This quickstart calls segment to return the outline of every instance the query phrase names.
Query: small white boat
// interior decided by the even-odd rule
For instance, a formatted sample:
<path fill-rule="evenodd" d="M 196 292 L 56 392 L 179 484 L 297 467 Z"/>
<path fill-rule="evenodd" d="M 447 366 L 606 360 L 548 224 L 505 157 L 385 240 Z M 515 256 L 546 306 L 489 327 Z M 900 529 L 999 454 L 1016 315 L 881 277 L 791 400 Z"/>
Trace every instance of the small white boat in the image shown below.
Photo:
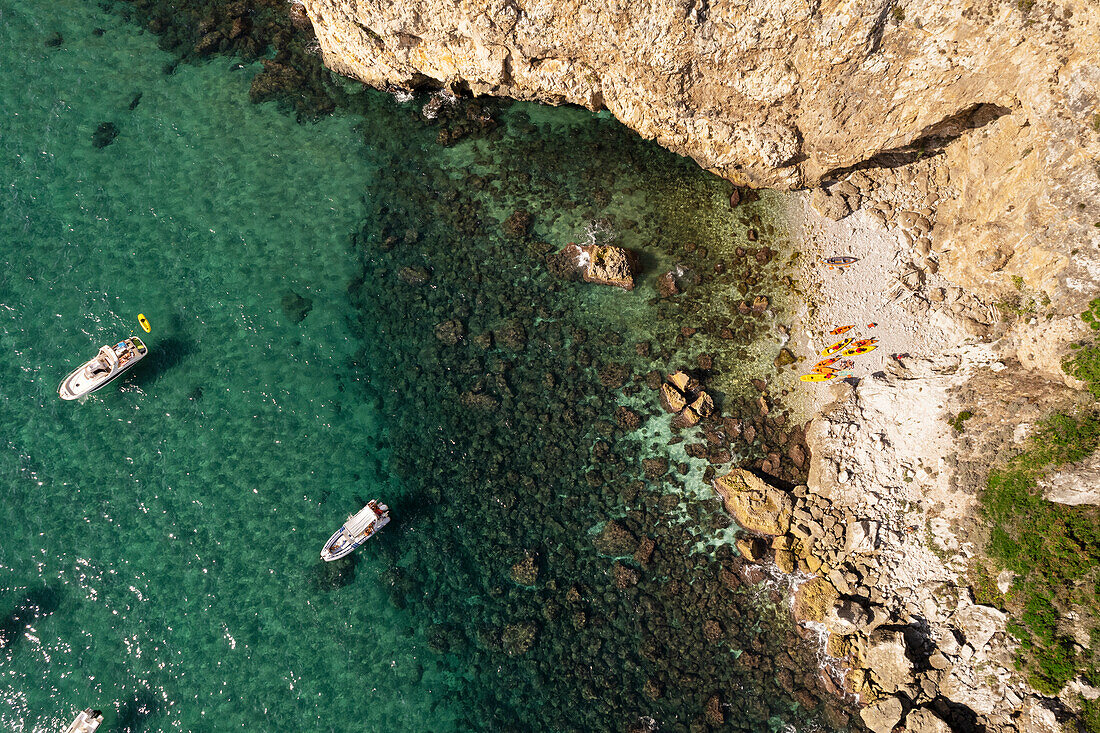
<path fill-rule="evenodd" d="M 91 393 L 102 388 L 126 372 L 148 354 L 148 348 L 138 337 L 133 336 L 110 346 L 102 346 L 95 357 L 82 365 L 63 380 L 58 389 L 59 395 L 63 400 L 73 400 Z"/>
<path fill-rule="evenodd" d="M 97 730 L 104 718 L 100 711 L 89 708 L 82 711 L 77 717 L 64 731 L 64 733 L 92 733 Z"/>
<path fill-rule="evenodd" d="M 346 556 L 351 553 L 390 521 L 389 510 L 385 504 L 380 504 L 375 500 L 371 500 L 357 513 L 349 517 L 343 526 L 331 536 L 320 553 L 323 560 L 327 562 L 336 560 Z"/>

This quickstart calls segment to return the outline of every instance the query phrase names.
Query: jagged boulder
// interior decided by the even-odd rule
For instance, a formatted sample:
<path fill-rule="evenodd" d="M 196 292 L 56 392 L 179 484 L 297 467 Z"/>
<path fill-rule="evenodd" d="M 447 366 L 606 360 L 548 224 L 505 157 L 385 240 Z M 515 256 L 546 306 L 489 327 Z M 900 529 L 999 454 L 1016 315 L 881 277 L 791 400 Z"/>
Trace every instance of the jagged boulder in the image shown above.
<path fill-rule="evenodd" d="M 995 608 L 988 606 L 966 603 L 957 610 L 953 619 L 956 626 L 962 633 L 966 642 L 979 651 L 987 644 L 995 633 L 1005 629 L 1007 618 L 1005 613 Z"/>
<path fill-rule="evenodd" d="M 875 733 L 891 733 L 901 718 L 904 711 L 901 701 L 896 697 L 891 696 L 882 699 L 860 711 L 860 716 L 868 728 Z"/>
<path fill-rule="evenodd" d="M 624 527 L 616 521 L 611 520 L 606 522 L 594 539 L 594 545 L 600 554 L 610 557 L 624 557 L 632 555 L 638 544 L 638 540 Z"/>
<path fill-rule="evenodd" d="M 837 600 L 828 610 L 825 616 L 825 622 L 830 629 L 844 635 L 852 634 L 868 625 L 872 619 L 871 614 L 865 604 L 860 599 L 847 598 Z"/>
<path fill-rule="evenodd" d="M 747 560 L 751 562 L 758 562 L 764 555 L 767 549 L 765 542 L 759 538 L 755 537 L 740 536 L 735 540 L 735 545 L 740 554 Z"/>
<path fill-rule="evenodd" d="M 800 621 L 821 622 L 825 620 L 828 611 L 833 608 L 838 598 L 838 592 L 825 578 L 816 577 L 799 586 L 794 599 L 794 614 L 796 619 Z"/>
<path fill-rule="evenodd" d="M 739 526 L 753 533 L 773 536 L 785 534 L 790 528 L 793 506 L 792 498 L 783 490 L 769 484 L 748 470 L 738 468 L 714 480 L 714 488 L 722 497 L 726 510 L 732 515 Z"/>
<path fill-rule="evenodd" d="M 905 723 L 906 725 L 905 729 L 906 733 L 952 733 L 950 726 L 929 709 L 923 708 L 913 710 L 907 715 Z"/>
<path fill-rule="evenodd" d="M 578 245 L 571 242 L 554 257 L 559 264 L 558 269 L 562 269 L 562 265 L 571 263 L 573 268 L 580 273 L 582 278 L 588 282 L 610 285 L 630 291 L 636 286 L 634 279 L 638 271 L 638 263 L 637 256 L 629 250 L 611 245 Z"/>
<path fill-rule="evenodd" d="M 865 668 L 870 672 L 872 680 L 882 692 L 891 693 L 908 688 L 913 682 L 913 666 L 906 653 L 906 646 L 903 632 L 898 630 L 878 629 L 869 636 L 863 654 Z"/>
<path fill-rule="evenodd" d="M 844 552 L 848 554 L 869 554 L 874 552 L 878 544 L 878 538 L 879 522 L 871 520 L 861 520 L 847 524 L 845 537 Z"/>

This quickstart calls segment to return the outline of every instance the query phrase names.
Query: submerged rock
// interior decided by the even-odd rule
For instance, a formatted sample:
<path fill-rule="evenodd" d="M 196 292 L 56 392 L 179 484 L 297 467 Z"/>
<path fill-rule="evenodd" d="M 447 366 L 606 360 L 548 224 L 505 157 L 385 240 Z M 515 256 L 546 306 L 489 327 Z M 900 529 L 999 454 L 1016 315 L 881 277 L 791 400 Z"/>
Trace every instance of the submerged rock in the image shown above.
<path fill-rule="evenodd" d="M 508 237 L 515 238 L 520 238 L 527 235 L 533 223 L 533 217 L 527 210 L 515 210 L 502 224 L 502 230 Z"/>
<path fill-rule="evenodd" d="M 493 339 L 495 343 L 514 352 L 518 352 L 524 350 L 527 344 L 527 335 L 526 330 L 522 322 L 518 319 L 509 319 L 502 324 L 501 327 L 493 332 Z"/>
<path fill-rule="evenodd" d="M 290 321 L 296 324 L 301 323 L 312 310 L 312 300 L 294 292 L 289 292 L 281 299 L 281 306 L 285 314 Z"/>
<path fill-rule="evenodd" d="M 452 346 L 456 344 L 464 337 L 465 329 L 461 321 L 455 319 L 451 319 L 437 324 L 434 330 L 436 338 L 445 345 Z"/>
<path fill-rule="evenodd" d="M 656 284 L 659 297 L 665 298 L 677 295 L 681 292 L 678 286 L 674 273 L 670 271 L 658 276 Z"/>
<path fill-rule="evenodd" d="M 537 564 L 533 555 L 528 554 L 525 558 L 511 567 L 510 572 L 511 579 L 518 585 L 526 587 L 534 587 L 538 579 L 539 571 Z"/>
<path fill-rule="evenodd" d="M 420 266 L 407 266 L 401 268 L 398 272 L 398 278 L 404 282 L 413 285 L 422 285 L 427 283 L 430 279 L 431 275 L 427 268 Z"/>
<path fill-rule="evenodd" d="M 118 127 L 112 122 L 102 122 L 97 128 L 92 137 L 92 143 L 95 148 L 103 148 L 111 144 L 120 132 Z"/>
<path fill-rule="evenodd" d="M 615 520 L 609 520 L 594 539 L 594 545 L 600 554 L 610 557 L 624 557 L 632 555 L 638 544 L 637 540 L 631 533 Z"/>
<path fill-rule="evenodd" d="M 519 623 L 517 624 L 509 624 L 505 626 L 501 635 L 501 644 L 505 652 L 511 656 L 517 656 L 526 653 L 534 643 L 537 631 L 536 625 L 529 623 Z"/>

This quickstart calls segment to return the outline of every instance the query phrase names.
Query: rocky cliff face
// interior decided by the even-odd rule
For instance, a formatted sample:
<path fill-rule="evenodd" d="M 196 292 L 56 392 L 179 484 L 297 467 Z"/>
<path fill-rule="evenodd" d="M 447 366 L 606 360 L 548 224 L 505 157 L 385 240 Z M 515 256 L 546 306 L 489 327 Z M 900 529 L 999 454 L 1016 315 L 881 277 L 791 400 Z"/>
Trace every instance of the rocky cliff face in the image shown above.
<path fill-rule="evenodd" d="M 736 182 L 756 187 L 798 188 L 841 179 L 858 167 L 881 169 L 941 152 L 949 173 L 936 235 L 945 249 L 958 253 L 943 263 L 965 285 L 992 293 L 1018 277 L 1074 310 L 1100 281 L 1100 227 L 1100 95 L 1100 6 L 1083 0 L 979 0 L 960 4 L 934 0 L 679 0 L 588 2 L 581 0 L 510 0 L 497 4 L 419 0 L 305 0 L 329 67 L 377 86 L 449 86 L 457 90 L 605 109 L 636 131 Z"/>

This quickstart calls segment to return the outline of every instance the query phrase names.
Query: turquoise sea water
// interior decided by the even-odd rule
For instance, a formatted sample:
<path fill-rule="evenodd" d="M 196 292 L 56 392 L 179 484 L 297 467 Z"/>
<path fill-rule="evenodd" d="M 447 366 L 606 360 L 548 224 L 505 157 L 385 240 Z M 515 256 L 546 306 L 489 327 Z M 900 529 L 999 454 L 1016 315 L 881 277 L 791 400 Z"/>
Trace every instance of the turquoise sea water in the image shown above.
<path fill-rule="evenodd" d="M 762 370 L 778 348 L 760 338 L 771 326 L 736 315 L 736 301 L 775 281 L 779 270 L 734 253 L 749 225 L 724 207 L 729 187 L 588 112 L 490 104 L 494 123 L 464 143 L 444 148 L 414 103 L 365 92 L 353 113 L 302 126 L 270 105 L 249 105 L 248 86 L 258 67 L 223 58 L 173 69 L 153 36 L 88 2 L 0 2 L 0 362 L 7 377 L 0 398 L 0 728 L 52 731 L 88 705 L 107 712 L 106 730 L 633 730 L 653 719 L 663 729 L 776 730 L 817 717 L 810 699 L 792 697 L 793 641 L 759 592 L 739 587 L 733 555 L 692 552 L 700 535 L 719 537 L 727 525 L 713 500 L 686 502 L 685 474 L 643 481 L 638 459 L 669 451 L 618 421 L 618 405 L 633 404 L 648 426 L 666 425 L 641 377 L 717 352 L 731 411 L 739 411 L 735 363 Z M 553 279 L 543 256 L 597 224 L 642 251 L 648 277 L 633 294 Z M 57 399 L 57 382 L 99 347 L 136 331 L 139 311 L 152 320 L 151 355 L 124 380 L 79 404 Z M 346 515 L 374 496 L 394 507 L 394 522 L 348 563 L 321 564 L 319 547 Z M 690 261 L 699 273 L 693 300 L 655 302 L 652 273 Z M 596 538 L 613 518 L 626 528 L 631 546 L 616 563 Z M 508 235 L 500 223 L 519 208 L 534 215 L 529 235 Z M 712 273 L 725 255 L 748 284 L 738 292 Z M 520 583 L 511 568 L 529 558 L 537 569 L 535 584 Z M 628 558 L 642 537 L 657 538 L 651 561 Z M 119 130 L 111 144 L 96 148 L 92 137 L 104 122 Z M 772 231 L 765 199 L 751 215 L 765 236 Z M 458 320 L 463 338 L 450 344 L 438 325 Z M 716 339 L 718 321 L 732 325 L 739 339 Z M 703 331 L 689 341 L 679 331 L 688 320 Z M 431 279 L 419 285 L 406 268 L 421 268 Z M 756 443 L 736 450 L 758 457 Z"/>
<path fill-rule="evenodd" d="M 272 108 L 248 104 L 249 70 L 229 71 L 229 61 L 182 67 L 167 77 L 153 38 L 84 2 L 6 4 L 0 8 L 3 57 L 0 222 L 0 352 L 10 380 L 0 393 L 3 545 L 0 549 L 0 613 L 26 618 L 37 602 L 45 616 L 9 638 L 2 654 L 0 728 L 37 731 L 71 718 L 74 706 L 113 707 L 124 722 L 148 715 L 150 729 L 338 730 L 374 706 L 420 730 L 443 729 L 452 715 L 444 699 L 448 686 L 422 658 L 422 641 L 376 586 L 378 571 L 365 562 L 353 594 L 317 592 L 311 585 L 320 545 L 361 497 L 387 494 L 375 413 L 355 398 L 357 340 L 350 331 L 347 287 L 356 265 L 347 243 L 371 169 L 371 158 L 348 117 L 304 127 Z M 139 311 L 152 321 L 151 356 L 120 385 L 79 404 L 63 403 L 55 396 L 58 380 L 103 344 L 134 332 Z M 313 302 L 306 319 L 294 324 L 281 303 L 292 292 Z M 116 123 L 121 134 L 106 148 L 93 148 L 91 135 L 104 120 Z M 51 49 L 43 43 L 52 32 L 62 33 L 64 45 Z"/>

